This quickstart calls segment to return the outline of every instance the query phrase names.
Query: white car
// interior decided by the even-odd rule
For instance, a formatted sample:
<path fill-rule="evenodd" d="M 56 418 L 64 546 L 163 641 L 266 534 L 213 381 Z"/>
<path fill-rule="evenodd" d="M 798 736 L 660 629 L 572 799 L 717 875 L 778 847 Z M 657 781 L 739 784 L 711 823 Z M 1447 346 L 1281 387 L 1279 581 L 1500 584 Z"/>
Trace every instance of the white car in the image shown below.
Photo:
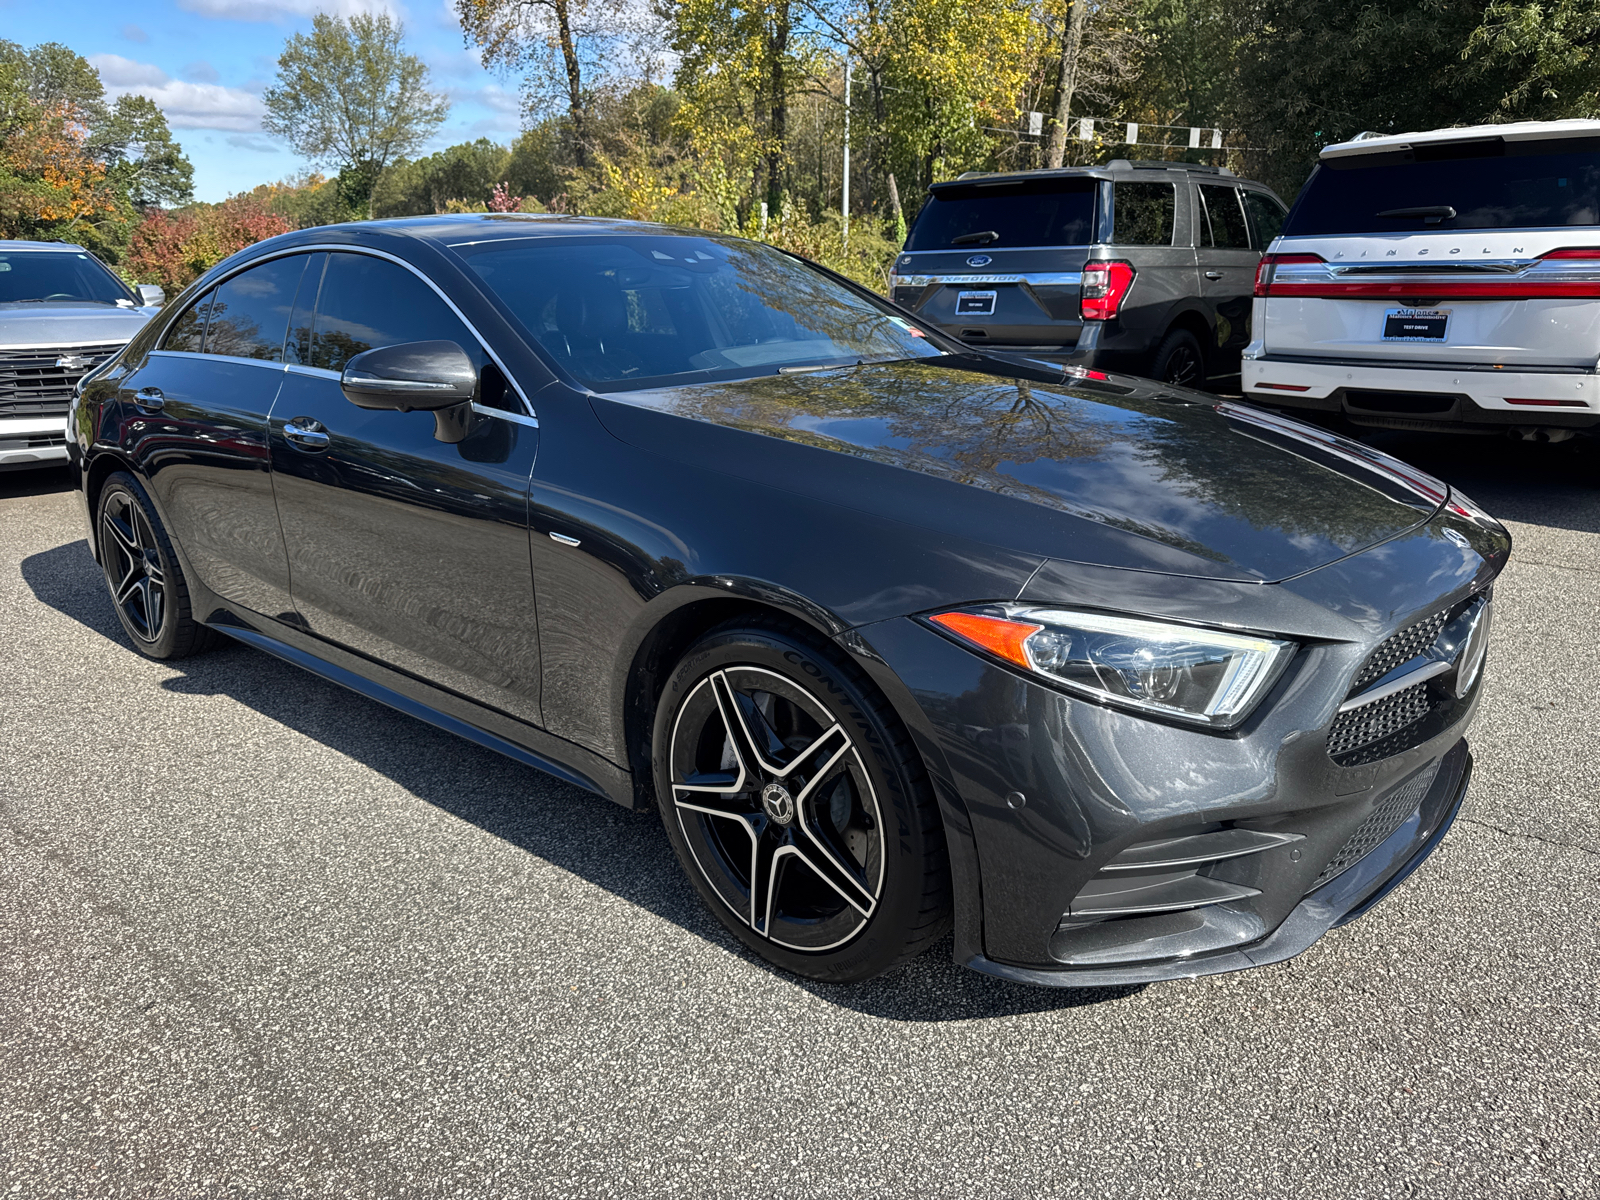
<path fill-rule="evenodd" d="M 1433 431 L 1509 432 L 1527 439 L 1563 441 L 1600 423 L 1600 121 L 1575 120 L 1497 125 L 1361 138 L 1327 148 L 1259 268 L 1253 304 L 1254 339 L 1243 355 L 1242 386 L 1245 399 L 1275 407 L 1340 414 L 1357 425 Z"/>
<path fill-rule="evenodd" d="M 134 292 L 86 249 L 65 243 L 0 240 L 0 470 L 41 467 L 66 461 L 66 418 L 74 387 L 82 376 L 118 352 L 157 311 L 165 297 L 162 288 L 144 284 Z"/>

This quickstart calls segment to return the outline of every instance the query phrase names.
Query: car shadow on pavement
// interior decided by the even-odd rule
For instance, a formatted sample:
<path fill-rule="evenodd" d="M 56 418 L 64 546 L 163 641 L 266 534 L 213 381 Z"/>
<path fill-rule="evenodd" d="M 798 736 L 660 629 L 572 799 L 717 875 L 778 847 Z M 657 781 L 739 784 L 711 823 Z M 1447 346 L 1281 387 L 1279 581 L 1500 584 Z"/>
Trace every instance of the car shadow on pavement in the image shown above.
<path fill-rule="evenodd" d="M 786 975 L 756 957 L 717 923 L 698 902 L 671 851 L 655 813 L 634 813 L 402 714 L 254 649 L 230 644 L 219 651 L 162 665 L 176 672 L 158 685 L 176 694 L 226 697 L 383 775 L 418 798 L 693 933 L 756 966 L 790 981 L 827 1003 L 875 1017 L 900 1021 L 968 1020 L 1074 1008 L 1127 997 L 1142 988 L 1054 989 L 1014 984 L 959 967 L 951 959 L 952 942 L 948 936 L 927 953 L 877 979 L 858 985 L 827 985 Z M 99 571 L 82 540 L 23 558 L 20 572 L 38 600 L 102 636 L 126 646 Z"/>

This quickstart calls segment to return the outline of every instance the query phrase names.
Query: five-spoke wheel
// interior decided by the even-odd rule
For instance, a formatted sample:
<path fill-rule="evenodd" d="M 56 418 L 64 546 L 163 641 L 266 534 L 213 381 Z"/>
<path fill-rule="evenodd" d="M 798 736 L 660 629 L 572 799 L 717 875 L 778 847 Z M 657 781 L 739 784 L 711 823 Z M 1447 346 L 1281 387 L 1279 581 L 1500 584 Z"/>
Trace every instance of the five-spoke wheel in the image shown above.
<path fill-rule="evenodd" d="M 187 585 L 166 531 L 141 484 L 130 474 L 118 471 L 107 477 L 99 493 L 96 527 L 98 553 L 116 615 L 134 645 L 143 655 L 159 659 L 174 659 L 209 649 L 219 636 L 193 618 Z"/>
<path fill-rule="evenodd" d="M 167 592 L 160 554 L 150 522 L 131 492 L 119 489 L 107 496 L 101 510 L 100 535 L 103 564 L 112 597 L 129 632 L 140 642 L 154 644 L 159 640 L 165 624 Z"/>
<path fill-rule="evenodd" d="M 684 656 L 666 683 L 655 725 L 655 765 L 658 793 L 669 838 L 700 894 L 722 922 L 762 956 L 804 975 L 839 981 L 867 978 L 918 952 L 947 926 L 948 880 L 941 824 L 921 764 L 885 700 L 849 662 L 779 621 L 713 630 Z"/>

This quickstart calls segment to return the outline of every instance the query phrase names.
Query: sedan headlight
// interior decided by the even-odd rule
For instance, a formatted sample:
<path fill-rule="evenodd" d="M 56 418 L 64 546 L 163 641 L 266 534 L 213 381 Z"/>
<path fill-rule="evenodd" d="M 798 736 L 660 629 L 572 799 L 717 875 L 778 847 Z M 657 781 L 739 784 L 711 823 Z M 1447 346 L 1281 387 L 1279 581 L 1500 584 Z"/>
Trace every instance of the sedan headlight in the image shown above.
<path fill-rule="evenodd" d="M 1296 649 L 1293 642 L 1098 613 L 1035 607 L 997 605 L 932 615 L 927 619 L 942 631 L 1071 691 L 1105 703 L 1214 728 L 1230 728 L 1244 719 L 1279 676 Z"/>

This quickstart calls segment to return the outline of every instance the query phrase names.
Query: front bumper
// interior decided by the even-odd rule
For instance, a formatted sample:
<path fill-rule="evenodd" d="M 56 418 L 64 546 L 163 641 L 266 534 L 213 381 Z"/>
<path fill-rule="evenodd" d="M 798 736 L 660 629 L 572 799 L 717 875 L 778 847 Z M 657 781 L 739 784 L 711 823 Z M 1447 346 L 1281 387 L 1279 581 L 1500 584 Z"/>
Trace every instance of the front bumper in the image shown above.
<path fill-rule="evenodd" d="M 1380 427 L 1501 431 L 1523 427 L 1586 429 L 1600 426 L 1600 376 L 1589 370 L 1567 369 L 1531 370 L 1498 369 L 1488 364 L 1413 365 L 1402 362 L 1331 361 L 1267 354 L 1243 361 L 1240 383 L 1246 400 L 1279 408 L 1342 414 L 1355 423 Z"/>
<path fill-rule="evenodd" d="M 19 418 L 0 420 L 0 471 L 33 468 L 60 464 L 67 460 L 65 420 L 59 417 Z"/>
<path fill-rule="evenodd" d="M 1419 808 L 1390 836 L 1351 867 L 1308 895 L 1269 936 L 1235 949 L 1124 967 L 1037 970 L 995 962 L 978 953 L 963 963 L 972 969 L 1018 982 L 1057 987 L 1104 987 L 1133 985 L 1227 973 L 1284 961 L 1307 949 L 1331 929 L 1353 921 L 1372 908 L 1417 869 L 1442 841 L 1460 811 L 1470 784 L 1473 762 L 1464 740 L 1443 757 L 1433 784 Z"/>

